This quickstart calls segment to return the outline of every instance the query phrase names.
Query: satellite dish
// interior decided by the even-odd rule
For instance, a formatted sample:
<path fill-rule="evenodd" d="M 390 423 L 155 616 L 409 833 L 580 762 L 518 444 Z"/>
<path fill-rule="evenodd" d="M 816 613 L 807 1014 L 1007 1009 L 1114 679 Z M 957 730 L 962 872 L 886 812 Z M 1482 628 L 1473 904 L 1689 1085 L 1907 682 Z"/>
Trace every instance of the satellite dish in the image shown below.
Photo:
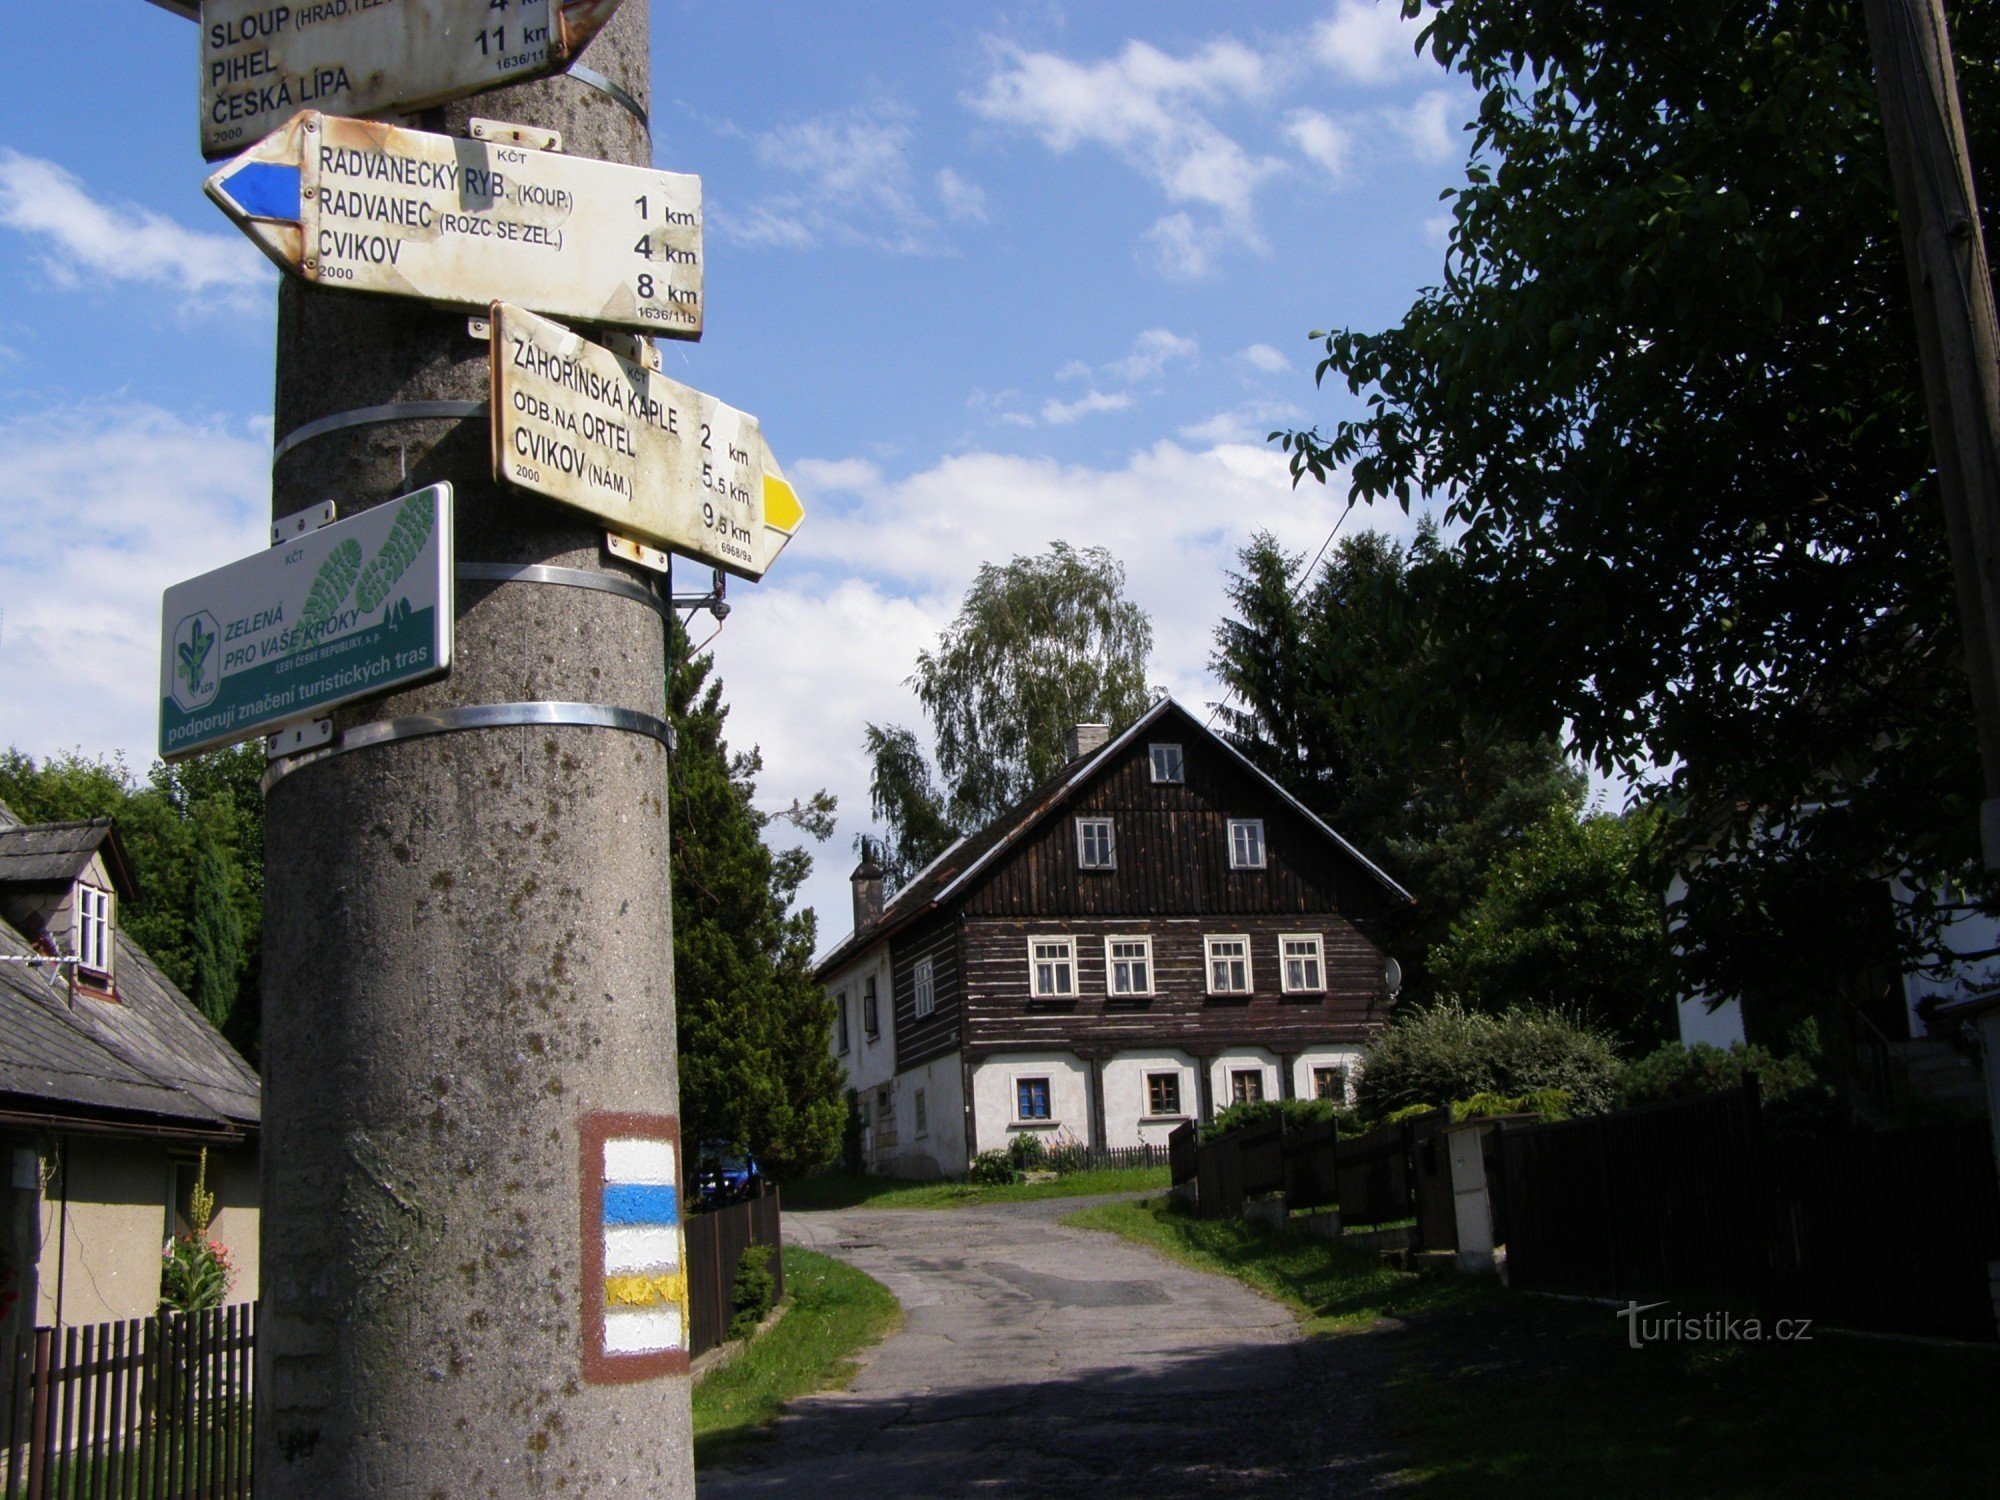
<path fill-rule="evenodd" d="M 1384 960 L 1383 975 L 1386 988 L 1391 997 L 1399 993 L 1403 978 L 1400 964 L 1393 956 Z"/>

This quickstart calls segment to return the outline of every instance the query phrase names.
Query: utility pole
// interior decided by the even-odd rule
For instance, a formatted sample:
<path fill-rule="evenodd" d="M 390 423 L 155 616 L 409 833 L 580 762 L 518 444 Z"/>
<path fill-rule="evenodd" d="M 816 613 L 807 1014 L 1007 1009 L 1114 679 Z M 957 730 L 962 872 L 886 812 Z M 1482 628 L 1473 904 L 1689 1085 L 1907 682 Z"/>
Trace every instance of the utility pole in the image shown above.
<path fill-rule="evenodd" d="M 1967 656 L 1985 784 L 1980 830 L 1985 866 L 2000 871 L 2000 371 L 1991 278 L 1983 243 L 1942 0 L 1866 0 L 1866 14 L 1913 297 L 1921 362 Z"/>
<path fill-rule="evenodd" d="M 606 555 L 602 523 L 495 481 L 489 416 L 490 350 L 466 312 L 324 288 L 287 275 L 279 291 L 272 518 L 279 522 L 334 501 L 343 517 L 443 480 L 456 492 L 457 637 L 450 676 L 334 713 L 332 752 L 275 761 L 266 785 L 262 1298 L 258 1344 L 256 1492 L 265 1497 L 692 1496 L 687 1355 L 619 1341 L 609 1314 L 614 1179 L 640 1185 L 617 1202 L 672 1206 L 678 1107 L 670 909 L 663 609 L 651 574 Z M 650 166 L 648 0 L 624 0 L 575 70 L 424 111 L 418 129 L 465 138 L 475 118 L 560 131 L 563 154 Z M 668 1267 L 631 1292 L 661 1318 L 686 1317 Z"/>

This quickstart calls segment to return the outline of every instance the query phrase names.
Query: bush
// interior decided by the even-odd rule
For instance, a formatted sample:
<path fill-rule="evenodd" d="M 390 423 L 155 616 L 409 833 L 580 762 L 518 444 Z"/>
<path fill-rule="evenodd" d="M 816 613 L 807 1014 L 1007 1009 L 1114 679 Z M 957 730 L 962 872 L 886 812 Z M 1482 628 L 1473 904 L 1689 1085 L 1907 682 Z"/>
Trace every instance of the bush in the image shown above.
<path fill-rule="evenodd" d="M 1264 1099 L 1235 1104 L 1218 1112 L 1209 1126 L 1202 1131 L 1203 1141 L 1215 1140 L 1241 1129 L 1275 1119 L 1282 1119 L 1287 1130 L 1345 1117 L 1351 1121 L 1353 1115 L 1330 1100 L 1310 1099 Z"/>
<path fill-rule="evenodd" d="M 1616 1082 L 1617 1101 L 1624 1108 L 1717 1093 L 1740 1087 L 1746 1075 L 1757 1075 L 1761 1098 L 1770 1103 L 1817 1087 L 1820 1081 L 1808 1061 L 1797 1056 L 1777 1057 L 1761 1046 L 1737 1044 L 1726 1050 L 1704 1042 L 1691 1046 L 1669 1043 L 1643 1057 L 1621 1065 Z"/>
<path fill-rule="evenodd" d="M 728 1332 L 731 1339 L 746 1338 L 754 1332 L 774 1303 L 775 1279 L 769 1267 L 771 1247 L 761 1244 L 748 1245 L 740 1257 L 732 1291 L 732 1315 Z"/>
<path fill-rule="evenodd" d="M 1365 1056 L 1358 1086 L 1360 1109 L 1364 1119 L 1376 1119 L 1412 1104 L 1433 1105 L 1488 1094 L 1514 1097 L 1546 1089 L 1566 1090 L 1576 1113 L 1596 1113 L 1612 1106 L 1618 1061 L 1608 1037 L 1554 1010 L 1512 1007 L 1496 1014 L 1468 1010 L 1453 1000 L 1404 1014 L 1381 1035 Z"/>
<path fill-rule="evenodd" d="M 996 1149 L 978 1153 L 968 1170 L 967 1180 L 974 1185 L 998 1186 L 1012 1184 L 1018 1175 L 1009 1151 Z"/>
<path fill-rule="evenodd" d="M 1014 1136 L 1007 1149 L 1007 1154 L 1014 1168 L 1019 1171 L 1040 1170 L 1046 1167 L 1048 1160 L 1048 1149 L 1039 1135 L 1031 1132 L 1021 1132 Z"/>
<path fill-rule="evenodd" d="M 1452 1122 L 1459 1123 L 1473 1119 L 1504 1115 L 1534 1114 L 1547 1123 L 1565 1120 L 1571 1117 L 1572 1096 L 1567 1089 L 1551 1088 L 1511 1097 L 1492 1093 L 1483 1093 L 1451 1104 Z"/>

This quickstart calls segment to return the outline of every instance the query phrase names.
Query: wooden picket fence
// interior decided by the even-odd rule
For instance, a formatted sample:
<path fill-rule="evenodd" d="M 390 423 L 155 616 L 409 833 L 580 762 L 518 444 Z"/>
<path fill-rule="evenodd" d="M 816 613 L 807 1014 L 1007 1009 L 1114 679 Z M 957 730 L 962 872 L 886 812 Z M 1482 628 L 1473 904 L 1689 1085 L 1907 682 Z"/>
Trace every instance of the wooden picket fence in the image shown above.
<path fill-rule="evenodd" d="M 244 1303 L 199 1312 L 64 1328 L 39 1328 L 16 1336 L 5 1369 L 0 1495 L 7 1500 L 220 1500 L 251 1495 L 252 1432 L 251 1413 L 256 1307 Z"/>
<path fill-rule="evenodd" d="M 713 1210 L 690 1213 L 684 1224 L 690 1309 L 690 1355 L 698 1356 L 726 1341 L 732 1316 L 735 1280 L 744 1250 L 754 1244 L 767 1246 L 771 1252 L 768 1266 L 774 1278 L 774 1300 L 784 1292 L 779 1188 L 767 1184 L 758 1197 Z"/>

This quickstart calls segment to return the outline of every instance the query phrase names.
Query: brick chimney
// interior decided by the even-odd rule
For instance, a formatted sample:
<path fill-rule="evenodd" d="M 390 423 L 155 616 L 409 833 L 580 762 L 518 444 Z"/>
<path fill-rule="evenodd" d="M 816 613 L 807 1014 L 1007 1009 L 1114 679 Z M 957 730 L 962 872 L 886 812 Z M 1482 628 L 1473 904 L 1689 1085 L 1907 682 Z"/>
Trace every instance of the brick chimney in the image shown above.
<path fill-rule="evenodd" d="M 851 875 L 854 932 L 860 933 L 873 926 L 881 919 L 884 907 L 884 870 L 876 860 L 872 844 L 864 839 L 861 860 Z"/>
<path fill-rule="evenodd" d="M 1110 725 L 1103 723 L 1080 723 L 1069 732 L 1066 741 L 1067 759 L 1072 760 L 1094 753 L 1108 743 L 1110 738 Z"/>

